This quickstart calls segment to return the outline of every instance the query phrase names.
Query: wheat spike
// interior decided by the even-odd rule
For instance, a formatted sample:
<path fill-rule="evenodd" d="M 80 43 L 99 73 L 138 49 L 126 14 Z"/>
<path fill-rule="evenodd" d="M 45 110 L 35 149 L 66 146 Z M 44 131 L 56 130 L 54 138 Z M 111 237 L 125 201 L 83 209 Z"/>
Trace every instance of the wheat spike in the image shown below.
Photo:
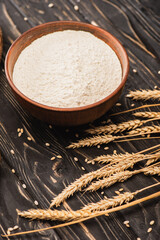
<path fill-rule="evenodd" d="M 132 114 L 137 117 L 150 118 L 160 118 L 160 112 L 137 112 Z"/>
<path fill-rule="evenodd" d="M 113 175 L 107 178 L 104 178 L 100 180 L 94 182 L 88 187 L 87 187 L 85 191 L 93 191 L 91 192 L 98 190 L 99 188 L 103 189 L 105 187 L 109 187 L 118 182 L 122 182 L 133 176 L 133 175 L 137 173 L 133 173 L 133 171 L 122 171 L 124 172 L 120 172 L 116 173 Z"/>
<path fill-rule="evenodd" d="M 116 124 L 107 125 L 103 126 L 95 127 L 96 128 L 87 129 L 86 132 L 92 134 L 96 134 L 107 133 L 111 134 L 125 131 L 126 130 L 134 129 L 142 125 L 144 122 L 137 119 L 135 120 L 133 120 L 121 123 L 116 125 Z"/>
<path fill-rule="evenodd" d="M 139 158 L 146 158 L 146 155 L 142 154 L 132 153 L 128 153 L 122 154 L 122 153 L 120 154 L 115 154 L 109 155 L 111 154 L 106 155 L 102 155 L 90 160 L 87 160 L 87 163 L 91 163 L 93 164 L 97 162 L 98 163 L 102 164 L 106 164 L 110 162 L 110 163 L 119 162 L 125 160 L 127 158 L 133 159 L 134 157 Z"/>
<path fill-rule="evenodd" d="M 88 146 L 86 147 L 95 146 L 99 144 L 104 144 L 104 143 L 106 144 L 110 142 L 115 140 L 117 138 L 116 136 L 108 135 L 102 135 L 100 136 L 96 136 L 89 138 L 87 138 L 80 140 L 76 143 L 72 143 L 66 148 L 70 148 L 68 149 L 72 148 L 75 149 L 73 148 L 78 148 Z"/>
<path fill-rule="evenodd" d="M 138 128 L 129 132 L 128 134 L 130 135 L 139 134 L 144 134 L 155 133 L 159 133 L 160 131 L 160 126 L 154 125 L 152 126 L 147 126 L 142 128 Z"/>
<path fill-rule="evenodd" d="M 130 91 L 128 95 L 127 96 L 127 97 L 132 98 L 135 100 L 143 100 L 145 101 L 149 99 L 156 99 L 160 100 L 160 90 L 137 90 L 135 91 Z"/>
<path fill-rule="evenodd" d="M 98 190 L 100 188 L 109 187 L 118 182 L 122 182 L 126 180 L 134 175 L 139 174 L 137 173 L 142 173 L 142 172 L 146 175 L 156 175 L 156 174 L 160 175 L 160 167 L 155 166 L 151 166 L 139 170 L 131 171 L 124 171 L 116 173 L 113 175 L 107 178 L 104 178 L 100 180 L 93 182 L 89 187 L 84 190 L 87 191 L 93 191 L 91 192 Z"/>

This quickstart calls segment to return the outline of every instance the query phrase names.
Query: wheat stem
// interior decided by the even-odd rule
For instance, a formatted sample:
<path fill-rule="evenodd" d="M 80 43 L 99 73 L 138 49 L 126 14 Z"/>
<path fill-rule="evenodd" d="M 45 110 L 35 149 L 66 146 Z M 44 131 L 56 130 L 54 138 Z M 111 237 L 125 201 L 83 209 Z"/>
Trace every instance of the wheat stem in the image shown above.
<path fill-rule="evenodd" d="M 145 108 L 151 107 L 160 106 L 160 104 L 150 104 L 148 105 L 143 105 L 138 107 L 123 111 L 112 114 L 109 116 L 114 116 L 126 113 L 140 109 Z"/>
<path fill-rule="evenodd" d="M 98 217 L 104 215 L 109 215 L 107 214 L 111 213 L 125 209 L 136 205 L 149 200 L 156 198 L 160 196 L 160 191 L 142 198 L 131 202 L 129 203 L 124 204 L 124 205 L 109 209 L 108 209 L 104 211 L 96 212 L 87 218 L 84 218 L 69 222 L 60 224 L 58 225 L 45 228 L 33 230 L 22 232 L 16 233 L 5 235 L 1 235 L 2 237 L 6 237 L 22 235 L 27 234 L 43 231 L 59 228 L 72 225 L 74 224 L 83 222 L 93 218 Z"/>

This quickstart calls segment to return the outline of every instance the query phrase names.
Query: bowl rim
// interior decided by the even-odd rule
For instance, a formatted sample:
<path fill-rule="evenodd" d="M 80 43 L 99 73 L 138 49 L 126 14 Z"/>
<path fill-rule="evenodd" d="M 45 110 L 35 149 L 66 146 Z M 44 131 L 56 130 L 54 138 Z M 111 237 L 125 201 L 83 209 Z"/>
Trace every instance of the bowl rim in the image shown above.
<path fill-rule="evenodd" d="M 127 53 L 125 49 L 119 40 L 110 33 L 102 28 L 93 25 L 88 23 L 75 21 L 51 21 L 53 22 L 49 22 L 33 27 L 26 31 L 17 38 L 12 44 L 9 49 L 5 58 L 5 73 L 10 86 L 17 95 L 18 95 L 26 101 L 35 106 L 47 110 L 51 111 L 64 112 L 72 112 L 81 111 L 93 108 L 104 103 L 118 93 L 120 89 L 124 86 L 128 76 L 130 67 L 129 64 L 129 59 Z M 73 25 L 75 24 L 81 26 L 85 26 L 92 29 L 105 34 L 106 35 L 110 38 L 114 39 L 114 40 L 120 47 L 123 54 L 126 59 L 126 63 L 127 63 L 125 71 L 123 74 L 121 83 L 118 86 L 113 92 L 106 97 L 94 103 L 79 107 L 65 108 L 54 107 L 39 103 L 33 100 L 22 93 L 15 85 L 9 73 L 8 66 L 9 58 L 15 45 L 19 42 L 19 40 L 23 38 L 23 37 L 31 32 L 34 32 L 34 30 L 48 25 L 52 25 L 54 24 L 58 25 L 59 24 L 69 24 Z M 122 70 L 123 72 L 123 68 L 121 63 Z M 111 48 L 113 47 L 109 45 Z"/>

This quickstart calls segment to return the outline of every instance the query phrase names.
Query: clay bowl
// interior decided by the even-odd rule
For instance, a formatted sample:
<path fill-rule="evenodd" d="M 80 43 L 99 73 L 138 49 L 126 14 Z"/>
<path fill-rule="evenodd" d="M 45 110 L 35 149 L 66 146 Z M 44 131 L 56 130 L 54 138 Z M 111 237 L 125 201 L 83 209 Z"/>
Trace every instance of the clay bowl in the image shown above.
<path fill-rule="evenodd" d="M 7 54 L 5 61 L 5 70 L 8 81 L 11 88 L 14 93 L 16 98 L 23 108 L 31 114 L 39 119 L 56 125 L 67 126 L 74 126 L 88 123 L 100 117 L 108 111 L 114 104 L 118 99 L 123 89 L 128 76 L 129 68 L 129 62 L 127 54 L 124 48 L 121 44 L 116 38 L 106 31 L 98 27 L 88 24 L 80 22 L 66 21 L 58 21 L 56 22 L 51 22 L 40 25 L 33 28 L 22 34 L 11 46 Z M 93 104 L 87 105 L 82 107 L 70 108 L 61 108 L 51 107 L 44 105 L 38 103 L 30 99 L 24 95 L 17 89 L 12 80 L 12 75 L 15 63 L 18 57 L 22 50 L 28 46 L 31 42 L 40 37 L 47 34 L 57 31 L 68 30 L 68 29 L 75 30 L 81 30 L 90 32 L 105 42 L 114 50 L 118 57 L 120 61 L 122 68 L 122 79 L 121 83 L 115 91 L 105 98 Z"/>

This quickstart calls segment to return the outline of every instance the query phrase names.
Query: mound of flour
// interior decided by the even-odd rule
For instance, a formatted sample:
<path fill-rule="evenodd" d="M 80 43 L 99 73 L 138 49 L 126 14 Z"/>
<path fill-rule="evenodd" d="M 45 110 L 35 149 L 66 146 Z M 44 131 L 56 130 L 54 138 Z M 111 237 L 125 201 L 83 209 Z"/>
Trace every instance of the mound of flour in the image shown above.
<path fill-rule="evenodd" d="M 24 95 L 37 102 L 48 106 L 66 108 L 84 106 L 98 101 L 106 97 L 116 89 L 120 83 L 122 78 L 122 73 L 120 61 L 114 51 L 105 43 L 90 33 L 83 31 L 66 30 L 63 31 L 52 33 L 42 37 L 34 41 L 21 52 L 16 62 L 13 73 L 13 81 L 15 85 Z"/>

